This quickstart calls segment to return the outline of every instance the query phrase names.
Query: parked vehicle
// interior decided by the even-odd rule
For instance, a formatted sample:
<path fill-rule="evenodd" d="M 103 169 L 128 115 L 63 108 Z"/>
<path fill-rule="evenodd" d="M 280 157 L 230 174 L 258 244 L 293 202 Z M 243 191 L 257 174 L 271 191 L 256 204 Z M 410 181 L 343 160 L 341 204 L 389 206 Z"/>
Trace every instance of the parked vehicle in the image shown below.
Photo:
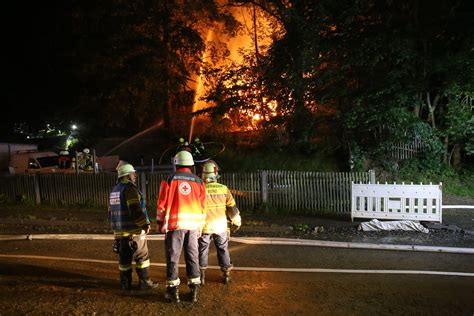
<path fill-rule="evenodd" d="M 33 174 L 38 173 L 54 173 L 52 172 L 70 173 L 74 172 L 74 169 L 60 169 L 58 159 L 59 155 L 53 152 L 47 151 L 43 152 L 39 151 L 25 151 L 21 152 L 16 152 L 10 156 L 10 163 L 9 170 L 10 174 L 16 174 L 29 173 Z"/>

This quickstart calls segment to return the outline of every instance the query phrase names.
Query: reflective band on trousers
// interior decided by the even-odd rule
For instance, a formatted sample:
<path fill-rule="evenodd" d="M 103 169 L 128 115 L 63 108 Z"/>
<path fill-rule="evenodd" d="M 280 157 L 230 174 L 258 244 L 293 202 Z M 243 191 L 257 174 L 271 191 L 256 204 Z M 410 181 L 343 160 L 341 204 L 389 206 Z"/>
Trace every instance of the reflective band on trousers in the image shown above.
<path fill-rule="evenodd" d="M 201 282 L 200 277 L 195 277 L 197 278 L 192 278 L 188 279 L 188 285 L 193 284 L 197 285 L 201 284 Z"/>
<path fill-rule="evenodd" d="M 175 287 L 180 285 L 180 279 L 178 278 L 175 280 L 167 280 L 166 283 L 167 287 Z"/>
<path fill-rule="evenodd" d="M 131 264 L 123 265 L 119 264 L 119 270 L 122 271 L 127 271 L 131 269 L 132 269 L 132 265 Z"/>
<path fill-rule="evenodd" d="M 136 264 L 136 268 L 142 269 L 147 268 L 150 266 L 150 261 L 149 259 L 142 262 L 143 263 L 138 263 Z"/>

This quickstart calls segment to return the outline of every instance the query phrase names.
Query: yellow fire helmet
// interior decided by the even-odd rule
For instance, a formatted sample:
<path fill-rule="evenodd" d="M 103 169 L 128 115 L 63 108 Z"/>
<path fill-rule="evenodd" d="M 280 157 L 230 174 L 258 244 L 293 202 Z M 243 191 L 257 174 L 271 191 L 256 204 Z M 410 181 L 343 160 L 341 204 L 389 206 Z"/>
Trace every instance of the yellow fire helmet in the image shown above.
<path fill-rule="evenodd" d="M 194 161 L 191 153 L 187 151 L 183 150 L 184 151 L 179 151 L 175 156 L 173 161 L 174 163 L 174 165 L 185 166 L 194 166 Z"/>
<path fill-rule="evenodd" d="M 213 174 L 217 175 L 218 171 L 218 169 L 215 163 L 211 162 L 206 162 L 203 166 L 202 170 L 203 174 Z"/>
<path fill-rule="evenodd" d="M 205 181 L 206 182 L 212 182 L 217 181 L 218 177 L 219 179 L 218 172 L 219 169 L 216 163 L 212 161 L 209 161 L 205 163 L 202 168 L 202 177 Z"/>
<path fill-rule="evenodd" d="M 128 163 L 123 163 L 125 164 L 121 164 L 117 169 L 118 174 L 118 178 L 120 178 L 128 175 L 132 173 L 135 173 L 136 171 L 132 165 Z"/>

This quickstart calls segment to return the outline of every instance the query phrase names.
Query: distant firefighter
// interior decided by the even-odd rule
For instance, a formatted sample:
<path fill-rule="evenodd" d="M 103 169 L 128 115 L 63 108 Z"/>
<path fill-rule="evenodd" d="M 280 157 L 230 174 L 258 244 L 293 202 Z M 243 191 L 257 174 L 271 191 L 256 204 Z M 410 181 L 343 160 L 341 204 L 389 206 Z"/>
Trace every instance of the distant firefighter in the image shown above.
<path fill-rule="evenodd" d="M 69 155 L 69 151 L 65 150 L 59 152 L 58 164 L 60 169 L 67 169 L 71 167 L 71 158 Z"/>

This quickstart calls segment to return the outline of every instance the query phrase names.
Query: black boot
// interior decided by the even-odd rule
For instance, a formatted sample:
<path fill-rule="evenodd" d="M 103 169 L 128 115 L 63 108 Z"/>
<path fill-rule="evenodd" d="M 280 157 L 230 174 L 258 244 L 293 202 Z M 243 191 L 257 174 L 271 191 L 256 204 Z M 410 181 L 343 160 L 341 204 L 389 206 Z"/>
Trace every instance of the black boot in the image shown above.
<path fill-rule="evenodd" d="M 165 295 L 165 299 L 169 301 L 179 303 L 180 301 L 178 287 L 176 286 L 174 287 L 167 287 L 166 290 Z"/>
<path fill-rule="evenodd" d="M 153 282 L 151 279 L 145 280 L 139 279 L 139 290 L 149 290 L 156 289 L 159 287 L 158 283 Z"/>
<path fill-rule="evenodd" d="M 230 271 L 229 270 L 225 270 L 224 272 L 223 279 L 224 283 L 227 284 L 229 283 L 231 279 L 230 275 Z"/>
<path fill-rule="evenodd" d="M 154 282 L 149 278 L 148 273 L 148 268 L 136 268 L 137 275 L 139 276 L 139 290 L 146 290 L 157 289 L 159 284 Z"/>
<path fill-rule="evenodd" d="M 124 291 L 130 291 L 132 288 L 132 270 L 129 270 L 125 271 L 120 271 L 120 279 L 121 289 Z"/>
<path fill-rule="evenodd" d="M 205 284 L 205 269 L 201 269 L 200 272 L 200 276 L 201 286 L 204 286 Z"/>
<path fill-rule="evenodd" d="M 190 285 L 191 291 L 191 298 L 192 302 L 197 302 L 198 300 L 198 296 L 200 285 L 196 284 L 192 284 Z"/>

